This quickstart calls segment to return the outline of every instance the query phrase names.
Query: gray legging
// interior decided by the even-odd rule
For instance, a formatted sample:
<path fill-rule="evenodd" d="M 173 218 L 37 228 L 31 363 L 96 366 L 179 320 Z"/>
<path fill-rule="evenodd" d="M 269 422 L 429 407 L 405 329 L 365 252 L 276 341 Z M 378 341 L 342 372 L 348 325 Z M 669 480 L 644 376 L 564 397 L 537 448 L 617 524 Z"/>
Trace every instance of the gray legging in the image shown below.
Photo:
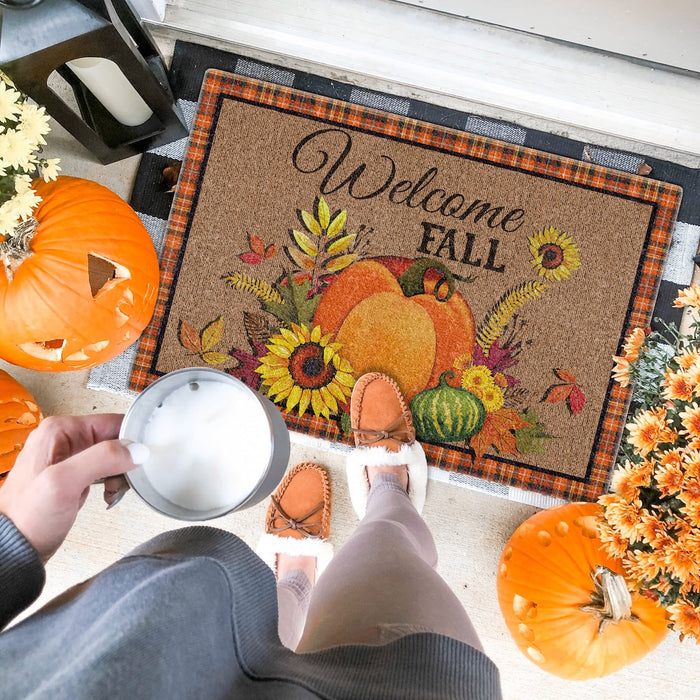
<path fill-rule="evenodd" d="M 335 556 L 313 587 L 302 570 L 293 571 L 278 582 L 279 634 L 284 645 L 301 653 L 349 644 L 385 644 L 409 633 L 434 632 L 454 638 L 483 651 L 475 631 L 461 603 L 436 571 L 437 554 L 431 532 L 413 506 L 396 476 L 379 472 L 373 479 L 365 516 L 349 540 Z"/>

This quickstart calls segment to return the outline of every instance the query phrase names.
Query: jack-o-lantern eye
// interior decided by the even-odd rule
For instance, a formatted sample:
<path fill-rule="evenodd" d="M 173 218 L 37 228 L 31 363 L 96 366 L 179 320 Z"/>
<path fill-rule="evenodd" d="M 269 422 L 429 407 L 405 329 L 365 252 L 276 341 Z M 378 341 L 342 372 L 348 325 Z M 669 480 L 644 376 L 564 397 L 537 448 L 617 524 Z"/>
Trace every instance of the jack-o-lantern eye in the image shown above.
<path fill-rule="evenodd" d="M 131 276 L 129 271 L 126 267 L 93 252 L 89 252 L 87 258 L 87 267 L 90 287 L 93 298 L 107 291 L 113 287 L 116 281 L 130 278 Z"/>

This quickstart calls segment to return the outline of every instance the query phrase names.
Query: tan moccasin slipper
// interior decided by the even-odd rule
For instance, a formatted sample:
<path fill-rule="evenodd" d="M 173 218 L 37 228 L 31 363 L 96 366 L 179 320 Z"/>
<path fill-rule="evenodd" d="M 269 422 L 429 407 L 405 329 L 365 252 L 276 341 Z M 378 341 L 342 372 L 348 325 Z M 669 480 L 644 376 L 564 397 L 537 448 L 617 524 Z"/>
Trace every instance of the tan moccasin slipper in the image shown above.
<path fill-rule="evenodd" d="M 353 507 L 360 518 L 364 517 L 369 489 L 366 467 L 386 465 L 408 465 L 408 494 L 418 513 L 422 512 L 427 484 L 427 462 L 421 445 L 416 440 L 410 411 L 396 382 L 386 375 L 374 372 L 361 376 L 354 386 L 351 398 L 351 425 L 355 438 L 356 448 L 349 456 L 346 463 L 347 478 Z"/>
<path fill-rule="evenodd" d="M 317 558 L 316 577 L 320 575 L 333 556 L 333 549 L 328 539 L 330 532 L 331 510 L 331 497 L 330 482 L 326 470 L 320 465 L 308 462 L 299 464 L 289 470 L 273 495 L 266 514 L 265 531 L 258 544 L 257 553 L 276 574 L 277 554 L 286 554 L 294 556 L 311 556 Z"/>

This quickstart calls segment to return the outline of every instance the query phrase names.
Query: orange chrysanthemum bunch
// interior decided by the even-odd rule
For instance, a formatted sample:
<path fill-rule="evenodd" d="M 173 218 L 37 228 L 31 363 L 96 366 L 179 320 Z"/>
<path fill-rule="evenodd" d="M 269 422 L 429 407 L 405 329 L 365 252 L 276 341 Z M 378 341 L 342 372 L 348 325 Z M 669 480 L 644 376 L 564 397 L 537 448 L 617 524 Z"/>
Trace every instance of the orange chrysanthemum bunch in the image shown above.
<path fill-rule="evenodd" d="M 614 358 L 613 378 L 623 386 L 632 385 L 633 393 L 628 422 L 612 479 L 610 492 L 599 499 L 604 514 L 600 524 L 600 538 L 612 557 L 621 559 L 631 585 L 656 600 L 668 610 L 669 626 L 685 636 L 700 640 L 700 318 L 700 285 L 692 285 L 679 294 L 673 306 L 687 308 L 691 318 L 690 333 L 686 334 L 667 324 L 661 333 L 637 328 L 626 337 L 622 355 Z"/>

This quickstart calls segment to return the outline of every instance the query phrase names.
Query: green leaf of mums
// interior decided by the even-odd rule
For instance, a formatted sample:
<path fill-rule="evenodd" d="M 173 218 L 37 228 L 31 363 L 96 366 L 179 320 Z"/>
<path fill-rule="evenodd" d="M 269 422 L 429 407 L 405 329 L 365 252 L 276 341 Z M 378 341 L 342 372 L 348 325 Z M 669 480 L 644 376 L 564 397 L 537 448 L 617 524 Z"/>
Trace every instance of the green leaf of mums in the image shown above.
<path fill-rule="evenodd" d="M 543 454 L 546 450 L 545 441 L 549 439 L 553 439 L 553 436 L 547 434 L 545 425 L 537 421 L 536 411 L 530 410 L 519 414 L 521 418 L 529 423 L 529 426 L 515 430 L 516 448 L 520 454 L 532 453 Z"/>
<path fill-rule="evenodd" d="M 263 302 L 264 309 L 271 313 L 284 322 L 302 324 L 311 329 L 311 324 L 320 296 L 319 294 L 309 296 L 311 281 L 307 279 L 300 283 L 295 282 L 293 275 L 289 274 L 287 278 L 287 284 L 276 285 L 276 289 L 284 300 L 284 305 L 276 302 Z"/>

